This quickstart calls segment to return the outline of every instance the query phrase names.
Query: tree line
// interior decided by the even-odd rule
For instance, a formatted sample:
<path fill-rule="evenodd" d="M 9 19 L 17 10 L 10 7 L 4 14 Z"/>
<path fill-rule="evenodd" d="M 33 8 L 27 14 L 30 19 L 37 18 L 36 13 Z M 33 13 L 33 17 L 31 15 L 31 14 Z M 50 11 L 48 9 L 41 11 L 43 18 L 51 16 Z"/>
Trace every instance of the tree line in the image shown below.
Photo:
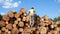
<path fill-rule="evenodd" d="M 52 19 L 50 18 L 53 22 L 60 21 L 60 16 L 59 16 L 57 17 L 56 17 Z"/>
<path fill-rule="evenodd" d="M 2 15 L 0 13 L 0 21 L 2 19 Z"/>

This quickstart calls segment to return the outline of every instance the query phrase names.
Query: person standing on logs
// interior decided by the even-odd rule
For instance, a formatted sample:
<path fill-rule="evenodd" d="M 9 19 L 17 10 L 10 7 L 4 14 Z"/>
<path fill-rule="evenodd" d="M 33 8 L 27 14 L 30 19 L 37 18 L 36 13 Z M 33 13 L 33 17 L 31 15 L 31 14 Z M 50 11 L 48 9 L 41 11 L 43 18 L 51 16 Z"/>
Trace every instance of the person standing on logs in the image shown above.
<path fill-rule="evenodd" d="M 29 10 L 30 16 L 30 27 L 33 27 L 34 23 L 34 17 L 35 11 L 33 7 Z"/>

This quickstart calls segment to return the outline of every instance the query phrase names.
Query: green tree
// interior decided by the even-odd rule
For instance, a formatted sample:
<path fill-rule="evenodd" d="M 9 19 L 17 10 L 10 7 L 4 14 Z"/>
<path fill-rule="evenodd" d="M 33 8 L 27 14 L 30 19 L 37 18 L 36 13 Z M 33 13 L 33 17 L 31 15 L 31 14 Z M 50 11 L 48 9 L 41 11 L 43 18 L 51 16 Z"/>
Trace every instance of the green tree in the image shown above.
<path fill-rule="evenodd" d="M 60 16 L 56 19 L 60 20 Z"/>
<path fill-rule="evenodd" d="M 0 13 L 0 21 L 2 19 L 2 15 Z"/>
<path fill-rule="evenodd" d="M 50 17 L 50 21 L 51 19 L 54 23 L 55 22 L 60 20 L 60 16 L 56 17 L 52 19 Z"/>
<path fill-rule="evenodd" d="M 55 22 L 59 19 L 56 18 L 54 18 L 53 21 Z"/>

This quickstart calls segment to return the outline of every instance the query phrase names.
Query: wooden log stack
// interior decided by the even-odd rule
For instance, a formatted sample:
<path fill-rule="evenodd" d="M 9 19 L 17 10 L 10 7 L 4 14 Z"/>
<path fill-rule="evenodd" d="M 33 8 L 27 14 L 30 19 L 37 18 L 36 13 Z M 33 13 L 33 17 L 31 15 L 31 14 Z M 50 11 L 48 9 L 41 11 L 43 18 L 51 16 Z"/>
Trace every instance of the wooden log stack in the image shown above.
<path fill-rule="evenodd" d="M 47 15 L 46 15 L 43 17 L 42 18 L 40 17 L 36 14 L 35 13 L 34 18 L 35 22 L 34 20 L 35 23 L 33 27 L 31 29 L 30 26 L 30 14 L 28 14 L 27 15 L 26 10 L 27 9 L 23 8 L 18 12 L 14 11 L 16 10 L 9 11 L 7 15 L 3 15 L 2 18 L 2 20 L 0 20 L 0 34 L 60 34 L 60 21 L 54 22 L 49 19 Z"/>

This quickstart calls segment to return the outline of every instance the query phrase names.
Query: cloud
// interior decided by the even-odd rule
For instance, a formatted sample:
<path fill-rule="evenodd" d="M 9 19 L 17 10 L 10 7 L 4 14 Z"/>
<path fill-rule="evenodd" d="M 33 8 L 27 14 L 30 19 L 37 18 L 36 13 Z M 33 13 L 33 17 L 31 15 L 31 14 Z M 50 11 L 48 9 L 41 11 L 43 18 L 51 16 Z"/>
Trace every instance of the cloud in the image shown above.
<path fill-rule="evenodd" d="M 1 3 L 1 0 L 0 1 L 1 4 L 3 1 L 3 5 L 2 8 L 15 8 L 19 6 L 21 2 L 22 1 L 14 2 L 12 1 L 14 0 L 4 0 L 6 1 L 3 0 Z"/>
<path fill-rule="evenodd" d="M 4 2 L 3 6 L 1 7 L 5 8 L 9 8 L 13 5 L 9 2 Z"/>
<path fill-rule="evenodd" d="M 12 7 L 18 7 L 20 3 L 20 1 L 18 2 L 13 3 Z"/>
<path fill-rule="evenodd" d="M 4 15 L 6 13 L 0 12 L 1 15 Z"/>
<path fill-rule="evenodd" d="M 8 2 L 12 2 L 14 0 L 5 0 Z"/>
<path fill-rule="evenodd" d="M 55 1 L 60 3 L 60 0 L 55 0 Z"/>
<path fill-rule="evenodd" d="M 0 4 L 4 2 L 4 0 L 0 0 Z"/>

